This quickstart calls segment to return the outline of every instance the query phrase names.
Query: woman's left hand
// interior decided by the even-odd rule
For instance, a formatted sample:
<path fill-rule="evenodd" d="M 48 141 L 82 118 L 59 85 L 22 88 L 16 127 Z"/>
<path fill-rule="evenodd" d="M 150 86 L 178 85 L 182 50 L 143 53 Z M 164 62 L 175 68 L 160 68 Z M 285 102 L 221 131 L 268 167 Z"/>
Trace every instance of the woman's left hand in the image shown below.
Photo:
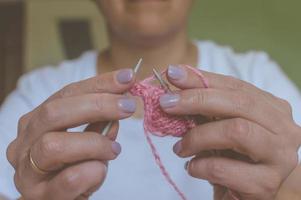
<path fill-rule="evenodd" d="M 168 70 L 167 76 L 170 83 L 182 90 L 174 94 L 163 95 L 160 99 L 160 103 L 165 112 L 176 115 L 200 115 L 208 117 L 217 117 L 218 120 L 199 125 L 189 131 L 174 147 L 174 152 L 182 158 L 194 156 L 192 160 L 187 164 L 186 168 L 189 174 L 194 177 L 207 180 L 214 185 L 222 186 L 229 189 L 219 199 L 233 199 L 233 194 L 241 200 L 273 200 L 281 185 L 298 165 L 298 149 L 301 143 L 301 129 L 293 120 L 291 107 L 287 101 L 280 99 L 245 82 L 231 77 L 203 72 L 209 83 L 209 88 L 205 89 L 199 77 L 191 70 L 182 66 L 171 66 Z M 213 150 L 223 150 L 220 155 L 209 154 Z"/>

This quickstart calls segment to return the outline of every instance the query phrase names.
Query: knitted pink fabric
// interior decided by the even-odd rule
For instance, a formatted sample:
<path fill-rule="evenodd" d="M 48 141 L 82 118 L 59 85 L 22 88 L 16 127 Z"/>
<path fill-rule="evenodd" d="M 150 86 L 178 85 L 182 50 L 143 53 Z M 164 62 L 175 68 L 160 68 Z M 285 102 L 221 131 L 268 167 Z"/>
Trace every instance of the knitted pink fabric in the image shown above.
<path fill-rule="evenodd" d="M 156 162 L 160 169 L 163 175 L 171 186 L 172 186 L 181 198 L 183 200 L 187 199 L 182 191 L 178 187 L 175 182 L 171 178 L 162 161 L 156 148 L 151 139 L 150 134 L 162 137 L 167 136 L 171 136 L 178 137 L 182 136 L 190 129 L 196 126 L 195 120 L 187 117 L 181 117 L 170 115 L 166 113 L 161 109 L 159 101 L 161 95 L 165 94 L 167 92 L 161 87 L 152 85 L 151 82 L 155 80 L 154 75 L 144 80 L 139 83 L 136 83 L 130 91 L 132 95 L 141 97 L 144 103 L 144 131 L 148 144 L 149 144 Z M 203 75 L 200 70 L 199 70 L 186 65 L 184 66 L 196 73 L 199 77 L 205 88 L 208 88 L 209 86 L 207 81 Z M 162 74 L 166 74 L 165 70 Z"/>

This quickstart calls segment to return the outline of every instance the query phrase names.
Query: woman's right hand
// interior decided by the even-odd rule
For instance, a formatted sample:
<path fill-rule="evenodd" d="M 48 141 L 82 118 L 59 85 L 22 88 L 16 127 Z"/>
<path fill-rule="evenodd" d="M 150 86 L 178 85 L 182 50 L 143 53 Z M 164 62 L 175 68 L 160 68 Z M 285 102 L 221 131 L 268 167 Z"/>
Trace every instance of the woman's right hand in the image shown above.
<path fill-rule="evenodd" d="M 135 112 L 136 106 L 135 99 L 122 95 L 134 85 L 135 79 L 133 71 L 129 69 L 108 73 L 82 81 L 70 84 L 56 93 L 35 109 L 19 119 L 18 136 L 9 146 L 7 150 L 7 157 L 9 161 L 15 169 L 15 174 L 14 179 L 16 187 L 21 194 L 23 199 L 28 200 L 48 200 L 52 199 L 59 200 L 89 199 L 87 198 L 100 187 L 104 180 L 107 172 L 107 161 L 115 159 L 121 151 L 120 145 L 114 141 L 117 135 L 118 127 L 118 120 L 129 117 Z M 106 137 L 100 134 L 108 121 L 116 121 Z M 67 129 L 85 124 L 89 124 L 82 134 L 82 132 L 77 132 L 69 133 Z"/>

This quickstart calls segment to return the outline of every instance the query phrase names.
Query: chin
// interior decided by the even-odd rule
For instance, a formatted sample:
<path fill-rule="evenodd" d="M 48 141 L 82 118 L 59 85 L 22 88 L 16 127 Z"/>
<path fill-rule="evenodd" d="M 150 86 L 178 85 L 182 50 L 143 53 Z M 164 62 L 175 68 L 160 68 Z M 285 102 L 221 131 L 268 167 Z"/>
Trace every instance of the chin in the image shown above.
<path fill-rule="evenodd" d="M 134 43 L 138 45 L 149 46 L 155 46 L 163 43 L 167 41 L 171 38 L 174 37 L 172 36 L 178 32 L 176 31 L 158 26 L 147 26 L 149 27 L 144 27 L 140 29 L 136 29 L 136 31 L 129 34 L 128 33 L 128 38 L 126 38 L 129 42 Z"/>
<path fill-rule="evenodd" d="M 144 18 L 140 17 L 138 20 L 134 19 L 130 21 L 122 26 L 116 27 L 119 30 L 114 30 L 119 33 L 118 35 L 124 38 L 128 42 L 134 43 L 138 45 L 149 46 L 155 46 L 162 43 L 162 42 L 166 41 L 174 35 L 181 31 L 186 29 L 186 25 L 182 23 L 176 22 L 166 19 L 161 18 L 157 16 L 152 17 L 148 16 Z"/>
<path fill-rule="evenodd" d="M 165 41 L 182 31 L 186 30 L 187 26 L 188 14 L 192 0 L 121 0 L 110 1 L 111 3 L 105 4 L 105 0 L 97 0 L 100 2 L 103 13 L 107 22 L 107 26 L 112 37 L 116 37 L 128 43 L 148 45 L 156 45 Z M 120 1 L 119 4 L 116 3 Z"/>

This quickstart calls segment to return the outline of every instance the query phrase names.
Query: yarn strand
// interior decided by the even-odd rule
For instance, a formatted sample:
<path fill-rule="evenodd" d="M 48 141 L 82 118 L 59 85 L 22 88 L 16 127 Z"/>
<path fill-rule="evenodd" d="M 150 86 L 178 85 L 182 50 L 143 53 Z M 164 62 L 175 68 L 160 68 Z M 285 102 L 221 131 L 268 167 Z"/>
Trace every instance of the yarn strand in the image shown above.
<path fill-rule="evenodd" d="M 174 189 L 178 194 L 182 200 L 187 200 L 187 199 L 184 194 L 178 187 L 177 185 L 173 180 L 165 167 L 164 163 L 163 163 L 159 154 L 150 136 L 150 133 L 146 130 L 144 128 L 144 132 L 148 143 L 150 147 L 155 160 L 160 169 L 161 173 L 162 173 L 166 180 Z"/>
<path fill-rule="evenodd" d="M 173 188 L 182 200 L 187 200 L 184 194 L 180 189 L 175 182 L 171 177 L 161 159 L 156 147 L 153 142 L 151 138 L 151 134 L 161 137 L 170 135 L 176 137 L 180 137 L 184 135 L 188 130 L 196 126 L 196 124 L 194 120 L 188 117 L 184 117 L 174 116 L 168 114 L 164 112 L 161 108 L 159 100 L 161 95 L 165 94 L 167 92 L 161 87 L 152 85 L 151 81 L 155 80 L 154 76 L 152 76 L 147 78 L 139 83 L 136 83 L 130 91 L 131 94 L 135 96 L 141 97 L 144 103 L 144 132 L 147 142 L 149 145 L 155 161 L 166 180 Z M 207 79 L 203 75 L 200 70 L 194 68 L 187 65 L 182 65 L 191 70 L 200 77 L 200 81 L 202 81 L 204 88 L 208 88 L 209 86 Z M 161 73 L 166 75 L 166 70 Z"/>

